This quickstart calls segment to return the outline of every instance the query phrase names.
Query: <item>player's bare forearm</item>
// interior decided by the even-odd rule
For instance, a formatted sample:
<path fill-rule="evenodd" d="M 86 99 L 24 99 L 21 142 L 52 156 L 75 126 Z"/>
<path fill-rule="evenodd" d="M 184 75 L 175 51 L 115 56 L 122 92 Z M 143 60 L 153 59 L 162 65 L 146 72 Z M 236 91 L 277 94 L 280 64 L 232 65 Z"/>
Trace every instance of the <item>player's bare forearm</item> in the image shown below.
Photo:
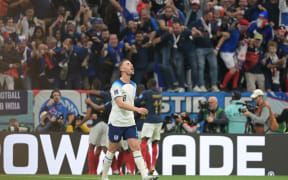
<path fill-rule="evenodd" d="M 94 104 L 95 103 L 90 103 L 90 106 L 94 109 L 98 111 L 101 110 L 105 110 L 105 108 L 104 104 L 100 105 Z"/>
<path fill-rule="evenodd" d="M 144 115 L 148 114 L 148 110 L 145 108 L 139 108 L 131 105 L 124 102 L 123 101 L 122 97 L 118 97 L 117 99 L 116 97 L 116 102 L 119 107 L 124 109 L 130 111 L 136 112 L 142 115 Z"/>
<path fill-rule="evenodd" d="M 115 98 L 117 99 L 115 100 L 118 106 L 123 109 L 130 111 L 137 112 L 137 110 L 138 108 L 129 104 L 125 103 L 122 98 L 123 97 L 117 97 L 119 98 Z"/>

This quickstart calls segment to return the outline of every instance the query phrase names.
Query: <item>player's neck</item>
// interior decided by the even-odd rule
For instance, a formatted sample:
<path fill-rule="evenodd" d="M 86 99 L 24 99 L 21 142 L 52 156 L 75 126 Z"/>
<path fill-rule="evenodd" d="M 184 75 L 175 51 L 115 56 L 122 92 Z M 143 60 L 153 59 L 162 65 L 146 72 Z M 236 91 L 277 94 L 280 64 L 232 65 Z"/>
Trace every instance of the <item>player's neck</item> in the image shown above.
<path fill-rule="evenodd" d="M 125 83 L 129 84 L 130 82 L 131 77 L 125 74 L 122 74 L 121 78 L 119 79 Z"/>

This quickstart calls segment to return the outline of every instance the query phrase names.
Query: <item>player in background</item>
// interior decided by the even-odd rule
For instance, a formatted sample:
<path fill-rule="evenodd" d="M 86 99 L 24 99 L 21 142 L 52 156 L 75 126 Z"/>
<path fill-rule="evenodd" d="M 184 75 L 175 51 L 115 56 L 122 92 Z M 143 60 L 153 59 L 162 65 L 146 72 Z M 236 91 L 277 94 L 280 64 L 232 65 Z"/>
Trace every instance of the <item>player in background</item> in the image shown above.
<path fill-rule="evenodd" d="M 144 159 L 147 159 L 148 150 L 147 147 L 147 141 L 151 139 L 152 145 L 152 162 L 151 167 L 149 170 L 149 174 L 153 175 L 155 168 L 158 150 L 158 144 L 160 140 L 160 133 L 162 126 L 162 121 L 163 121 L 161 116 L 162 102 L 162 93 L 161 91 L 157 89 L 157 84 L 156 80 L 152 79 L 151 79 L 147 82 L 147 86 L 148 90 L 145 90 L 140 98 L 144 103 L 144 107 L 148 109 L 149 113 L 147 115 L 143 125 L 142 134 L 141 149 L 142 155 Z"/>
<path fill-rule="evenodd" d="M 137 113 L 135 113 L 135 120 L 137 128 L 138 133 L 138 137 L 140 148 L 141 146 L 141 142 L 142 138 L 141 135 L 144 122 L 146 118 L 146 115 L 142 115 Z M 137 97 L 135 100 L 135 105 L 138 107 L 143 107 L 144 105 L 144 101 L 141 101 L 140 97 L 142 97 L 142 93 L 144 92 L 145 88 L 146 87 L 142 84 L 138 84 L 137 87 L 136 93 Z M 147 150 L 146 159 L 143 160 L 146 162 L 147 169 L 150 169 L 151 167 L 151 156 L 149 150 Z M 137 175 L 138 174 L 141 172 L 137 171 Z"/>
<path fill-rule="evenodd" d="M 93 119 L 93 126 L 90 131 L 89 138 L 88 164 L 89 170 L 89 175 L 97 174 L 97 170 L 99 162 L 99 158 L 102 151 L 107 152 L 108 142 L 108 128 L 107 124 L 109 115 L 111 108 L 108 103 L 106 106 L 104 104 L 111 101 L 111 97 L 109 92 L 101 91 L 101 83 L 98 79 L 94 79 L 91 87 L 90 96 L 84 101 L 87 105 L 87 111 L 86 115 L 82 121 L 81 124 L 85 123 L 88 120 Z M 96 150 L 94 150 L 96 146 Z"/>
<path fill-rule="evenodd" d="M 112 99 L 112 109 L 109 118 L 109 146 L 104 161 L 102 177 L 102 180 L 108 180 L 108 172 L 113 160 L 115 152 L 119 146 L 121 138 L 128 141 L 128 145 L 133 153 L 134 159 L 138 169 L 141 173 L 142 179 L 145 180 L 157 179 L 157 177 L 148 176 L 146 171 L 145 164 L 140 151 L 140 147 L 138 141 L 137 130 L 134 117 L 134 111 L 142 115 L 146 115 L 148 112 L 148 110 L 144 108 L 139 108 L 134 106 L 134 102 L 136 93 L 136 84 L 131 80 L 131 76 L 134 75 L 134 68 L 132 64 L 129 60 L 124 60 L 120 63 L 119 68 L 121 75 L 120 79 L 117 80 L 113 83 L 110 91 Z"/>

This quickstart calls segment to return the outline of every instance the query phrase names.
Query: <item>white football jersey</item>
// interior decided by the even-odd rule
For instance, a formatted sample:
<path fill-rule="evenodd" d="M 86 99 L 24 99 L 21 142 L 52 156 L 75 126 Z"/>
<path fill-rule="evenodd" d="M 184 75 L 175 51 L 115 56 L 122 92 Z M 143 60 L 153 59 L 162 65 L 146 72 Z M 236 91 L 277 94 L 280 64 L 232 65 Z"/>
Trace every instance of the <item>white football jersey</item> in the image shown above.
<path fill-rule="evenodd" d="M 129 84 L 127 84 L 123 82 L 119 79 L 120 80 L 117 80 L 113 83 L 110 91 L 112 99 L 112 109 L 109 117 L 109 121 L 108 123 L 114 125 L 112 126 L 121 127 L 126 127 L 135 125 L 134 113 L 133 111 L 129 111 L 119 107 L 116 102 L 115 99 L 118 97 L 122 97 L 124 102 L 130 105 L 134 106 L 134 100 L 136 93 L 136 85 L 137 84 L 132 81 L 131 80 Z"/>

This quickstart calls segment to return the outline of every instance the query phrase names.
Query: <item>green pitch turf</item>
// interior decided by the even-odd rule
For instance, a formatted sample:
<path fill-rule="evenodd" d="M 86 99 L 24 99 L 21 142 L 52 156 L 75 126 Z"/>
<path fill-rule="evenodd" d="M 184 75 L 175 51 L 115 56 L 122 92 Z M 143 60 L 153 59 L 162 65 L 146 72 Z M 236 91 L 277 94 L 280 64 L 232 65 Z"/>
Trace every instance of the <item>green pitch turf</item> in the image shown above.
<path fill-rule="evenodd" d="M 159 176 L 159 180 L 287 180 L 288 178 L 287 176 L 274 176 L 256 177 L 246 176 L 248 177 L 234 176 L 204 176 Z M 63 175 L 54 176 L 50 175 L 0 175 L 0 180 L 101 180 L 101 176 L 93 176 L 83 175 L 81 176 Z M 127 176 L 121 175 L 123 176 L 109 176 L 109 180 L 141 180 L 141 176 Z"/>

